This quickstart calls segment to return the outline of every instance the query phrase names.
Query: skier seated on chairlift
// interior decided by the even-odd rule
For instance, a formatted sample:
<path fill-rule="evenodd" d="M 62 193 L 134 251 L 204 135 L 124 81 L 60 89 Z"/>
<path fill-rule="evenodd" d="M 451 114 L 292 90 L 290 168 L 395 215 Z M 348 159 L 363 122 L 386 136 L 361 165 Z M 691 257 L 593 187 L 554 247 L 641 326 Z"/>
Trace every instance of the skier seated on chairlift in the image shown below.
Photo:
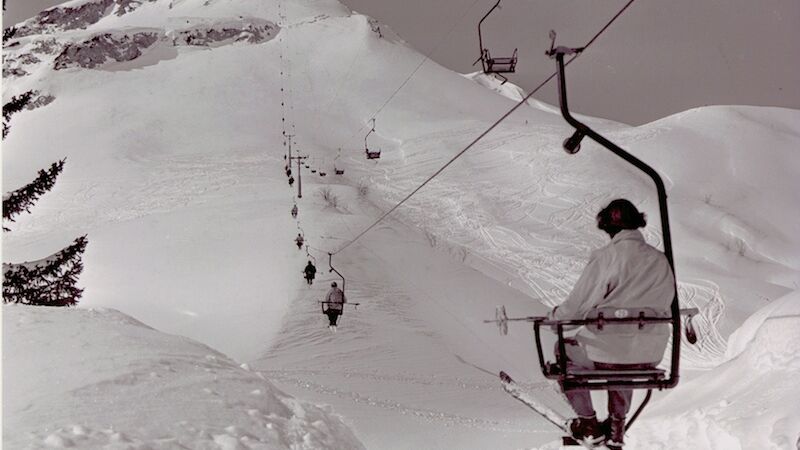
<path fill-rule="evenodd" d="M 293 218 L 296 218 L 298 214 L 298 209 L 297 205 L 294 205 L 291 211 L 291 214 Z"/>
<path fill-rule="evenodd" d="M 311 261 L 309 261 L 307 265 L 304 269 L 305 278 L 307 282 L 308 285 L 312 285 L 313 281 L 315 277 L 316 269 L 314 265 L 313 265 Z"/>
<path fill-rule="evenodd" d="M 295 240 L 298 249 L 301 249 L 303 245 L 304 242 L 304 238 L 303 237 L 299 232 Z"/>
<path fill-rule="evenodd" d="M 628 200 L 618 199 L 613 201 L 597 215 L 597 226 L 612 238 L 609 244 L 592 252 L 587 265 L 567 299 L 550 313 L 551 318 L 557 320 L 583 319 L 597 314 L 597 308 L 618 308 L 616 318 L 627 312 L 626 308 L 645 309 L 651 315 L 669 317 L 671 303 L 674 297 L 674 276 L 666 256 L 660 251 L 646 243 L 639 229 L 646 225 L 645 216 Z M 565 354 L 570 367 L 598 370 L 652 369 L 661 361 L 670 335 L 669 324 L 650 324 L 641 329 L 636 323 L 629 325 L 608 325 L 599 330 L 596 326 L 581 327 L 574 337 L 565 339 Z M 608 390 L 608 418 L 599 424 L 589 390 L 571 390 L 564 393 L 578 417 L 567 423 L 573 438 L 599 443 L 604 441 L 610 450 L 622 449 L 627 414 L 630 409 L 633 391 L 629 389 Z"/>
<path fill-rule="evenodd" d="M 335 332 L 337 327 L 337 322 L 338 318 L 342 313 L 344 303 L 346 303 L 346 298 L 344 292 L 337 287 L 337 283 L 335 281 L 331 283 L 331 288 L 325 298 L 325 303 L 328 307 L 324 309 L 324 313 L 329 317 L 329 329 Z"/>

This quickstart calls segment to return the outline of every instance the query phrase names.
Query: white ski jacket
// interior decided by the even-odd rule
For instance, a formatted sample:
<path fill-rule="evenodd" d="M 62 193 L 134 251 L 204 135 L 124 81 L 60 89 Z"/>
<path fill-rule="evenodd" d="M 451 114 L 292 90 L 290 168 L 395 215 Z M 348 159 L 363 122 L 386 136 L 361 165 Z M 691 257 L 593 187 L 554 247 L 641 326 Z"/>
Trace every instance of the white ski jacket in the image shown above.
<path fill-rule="evenodd" d="M 343 303 L 346 303 L 346 298 L 343 291 L 337 287 L 332 287 L 330 291 L 327 293 L 325 301 L 330 303 L 327 304 L 329 310 L 330 309 L 342 311 L 343 307 Z"/>
<path fill-rule="evenodd" d="M 638 311 L 645 310 L 647 316 L 669 317 L 671 303 L 675 294 L 674 276 L 665 255 L 645 242 L 639 230 L 621 230 L 606 247 L 593 251 L 586 267 L 567 299 L 552 311 L 551 316 L 560 320 L 596 317 L 601 307 L 605 317 L 621 317 L 627 314 L 638 315 Z M 621 364 L 657 363 L 661 361 L 670 335 L 670 326 L 666 324 L 650 324 L 639 330 L 638 324 L 611 325 L 606 324 L 601 330 L 594 326 L 581 327 L 575 338 L 585 347 L 589 358 L 597 362 Z"/>

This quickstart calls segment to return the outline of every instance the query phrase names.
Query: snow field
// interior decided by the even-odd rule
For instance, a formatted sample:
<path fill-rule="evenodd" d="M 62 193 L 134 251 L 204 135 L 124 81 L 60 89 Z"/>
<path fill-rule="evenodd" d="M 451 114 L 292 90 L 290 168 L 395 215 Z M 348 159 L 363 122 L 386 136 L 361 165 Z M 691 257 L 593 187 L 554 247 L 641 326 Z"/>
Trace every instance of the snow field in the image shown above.
<path fill-rule="evenodd" d="M 6 304 L 3 308 L 4 331 L 15 338 L 12 344 L 4 347 L 4 358 L 13 364 L 4 364 L 4 447 L 15 448 L 195 448 L 199 449 L 336 448 L 363 448 L 341 419 L 324 409 L 300 402 L 278 391 L 258 373 L 249 370 L 210 348 L 187 339 L 158 332 L 117 311 L 104 309 L 57 309 Z"/>

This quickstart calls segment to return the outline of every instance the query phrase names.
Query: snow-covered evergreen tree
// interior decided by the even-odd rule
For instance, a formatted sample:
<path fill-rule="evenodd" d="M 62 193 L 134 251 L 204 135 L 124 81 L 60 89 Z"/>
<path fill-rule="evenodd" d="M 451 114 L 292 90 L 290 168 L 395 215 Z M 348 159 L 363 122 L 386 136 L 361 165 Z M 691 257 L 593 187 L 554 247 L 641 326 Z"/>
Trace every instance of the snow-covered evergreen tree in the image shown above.
<path fill-rule="evenodd" d="M 5 138 L 10 131 L 10 127 L 9 122 L 12 115 L 20 111 L 30 103 L 35 93 L 31 90 L 17 96 L 15 96 L 7 103 L 3 105 L 3 126 L 2 137 Z"/>
<path fill-rule="evenodd" d="M 7 303 L 17 303 L 53 306 L 70 306 L 76 304 L 83 291 L 76 286 L 77 279 L 83 269 L 82 256 L 88 242 L 86 236 L 80 236 L 69 246 L 54 254 L 40 260 L 18 264 L 3 264 L 3 301 Z M 48 170 L 40 170 L 37 178 L 27 185 L 3 196 L 3 220 L 14 221 L 14 217 L 24 211 L 29 212 L 30 207 L 37 201 L 40 196 L 51 189 L 62 170 L 66 159 L 53 163 Z M 3 231 L 10 231 L 4 225 Z"/>
<path fill-rule="evenodd" d="M 14 217 L 23 212 L 30 212 L 30 208 L 38 199 L 41 195 L 50 190 L 54 186 L 56 179 L 63 169 L 66 158 L 52 164 L 48 170 L 40 170 L 36 179 L 27 185 L 21 188 L 6 194 L 3 197 L 3 220 L 14 222 Z M 3 231 L 8 231 L 10 230 L 3 225 Z"/>
<path fill-rule="evenodd" d="M 76 286 L 78 277 L 83 269 L 82 256 L 88 242 L 86 236 L 80 236 L 71 245 L 48 257 L 40 260 L 18 264 L 3 264 L 3 302 L 8 303 L 17 303 L 47 306 L 71 306 L 77 303 L 84 290 Z"/>

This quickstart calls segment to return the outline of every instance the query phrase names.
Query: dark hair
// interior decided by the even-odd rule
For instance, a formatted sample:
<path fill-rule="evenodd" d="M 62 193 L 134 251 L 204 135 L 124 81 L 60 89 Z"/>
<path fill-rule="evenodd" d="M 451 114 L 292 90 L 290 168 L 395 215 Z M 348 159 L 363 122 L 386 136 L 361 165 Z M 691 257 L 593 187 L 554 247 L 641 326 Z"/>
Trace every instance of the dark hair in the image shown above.
<path fill-rule="evenodd" d="M 602 210 L 597 214 L 597 224 L 598 228 L 609 233 L 616 233 L 624 229 L 637 229 L 646 226 L 646 217 L 644 213 L 639 212 L 635 206 L 629 201 L 625 199 L 616 199 L 611 202 Z"/>

